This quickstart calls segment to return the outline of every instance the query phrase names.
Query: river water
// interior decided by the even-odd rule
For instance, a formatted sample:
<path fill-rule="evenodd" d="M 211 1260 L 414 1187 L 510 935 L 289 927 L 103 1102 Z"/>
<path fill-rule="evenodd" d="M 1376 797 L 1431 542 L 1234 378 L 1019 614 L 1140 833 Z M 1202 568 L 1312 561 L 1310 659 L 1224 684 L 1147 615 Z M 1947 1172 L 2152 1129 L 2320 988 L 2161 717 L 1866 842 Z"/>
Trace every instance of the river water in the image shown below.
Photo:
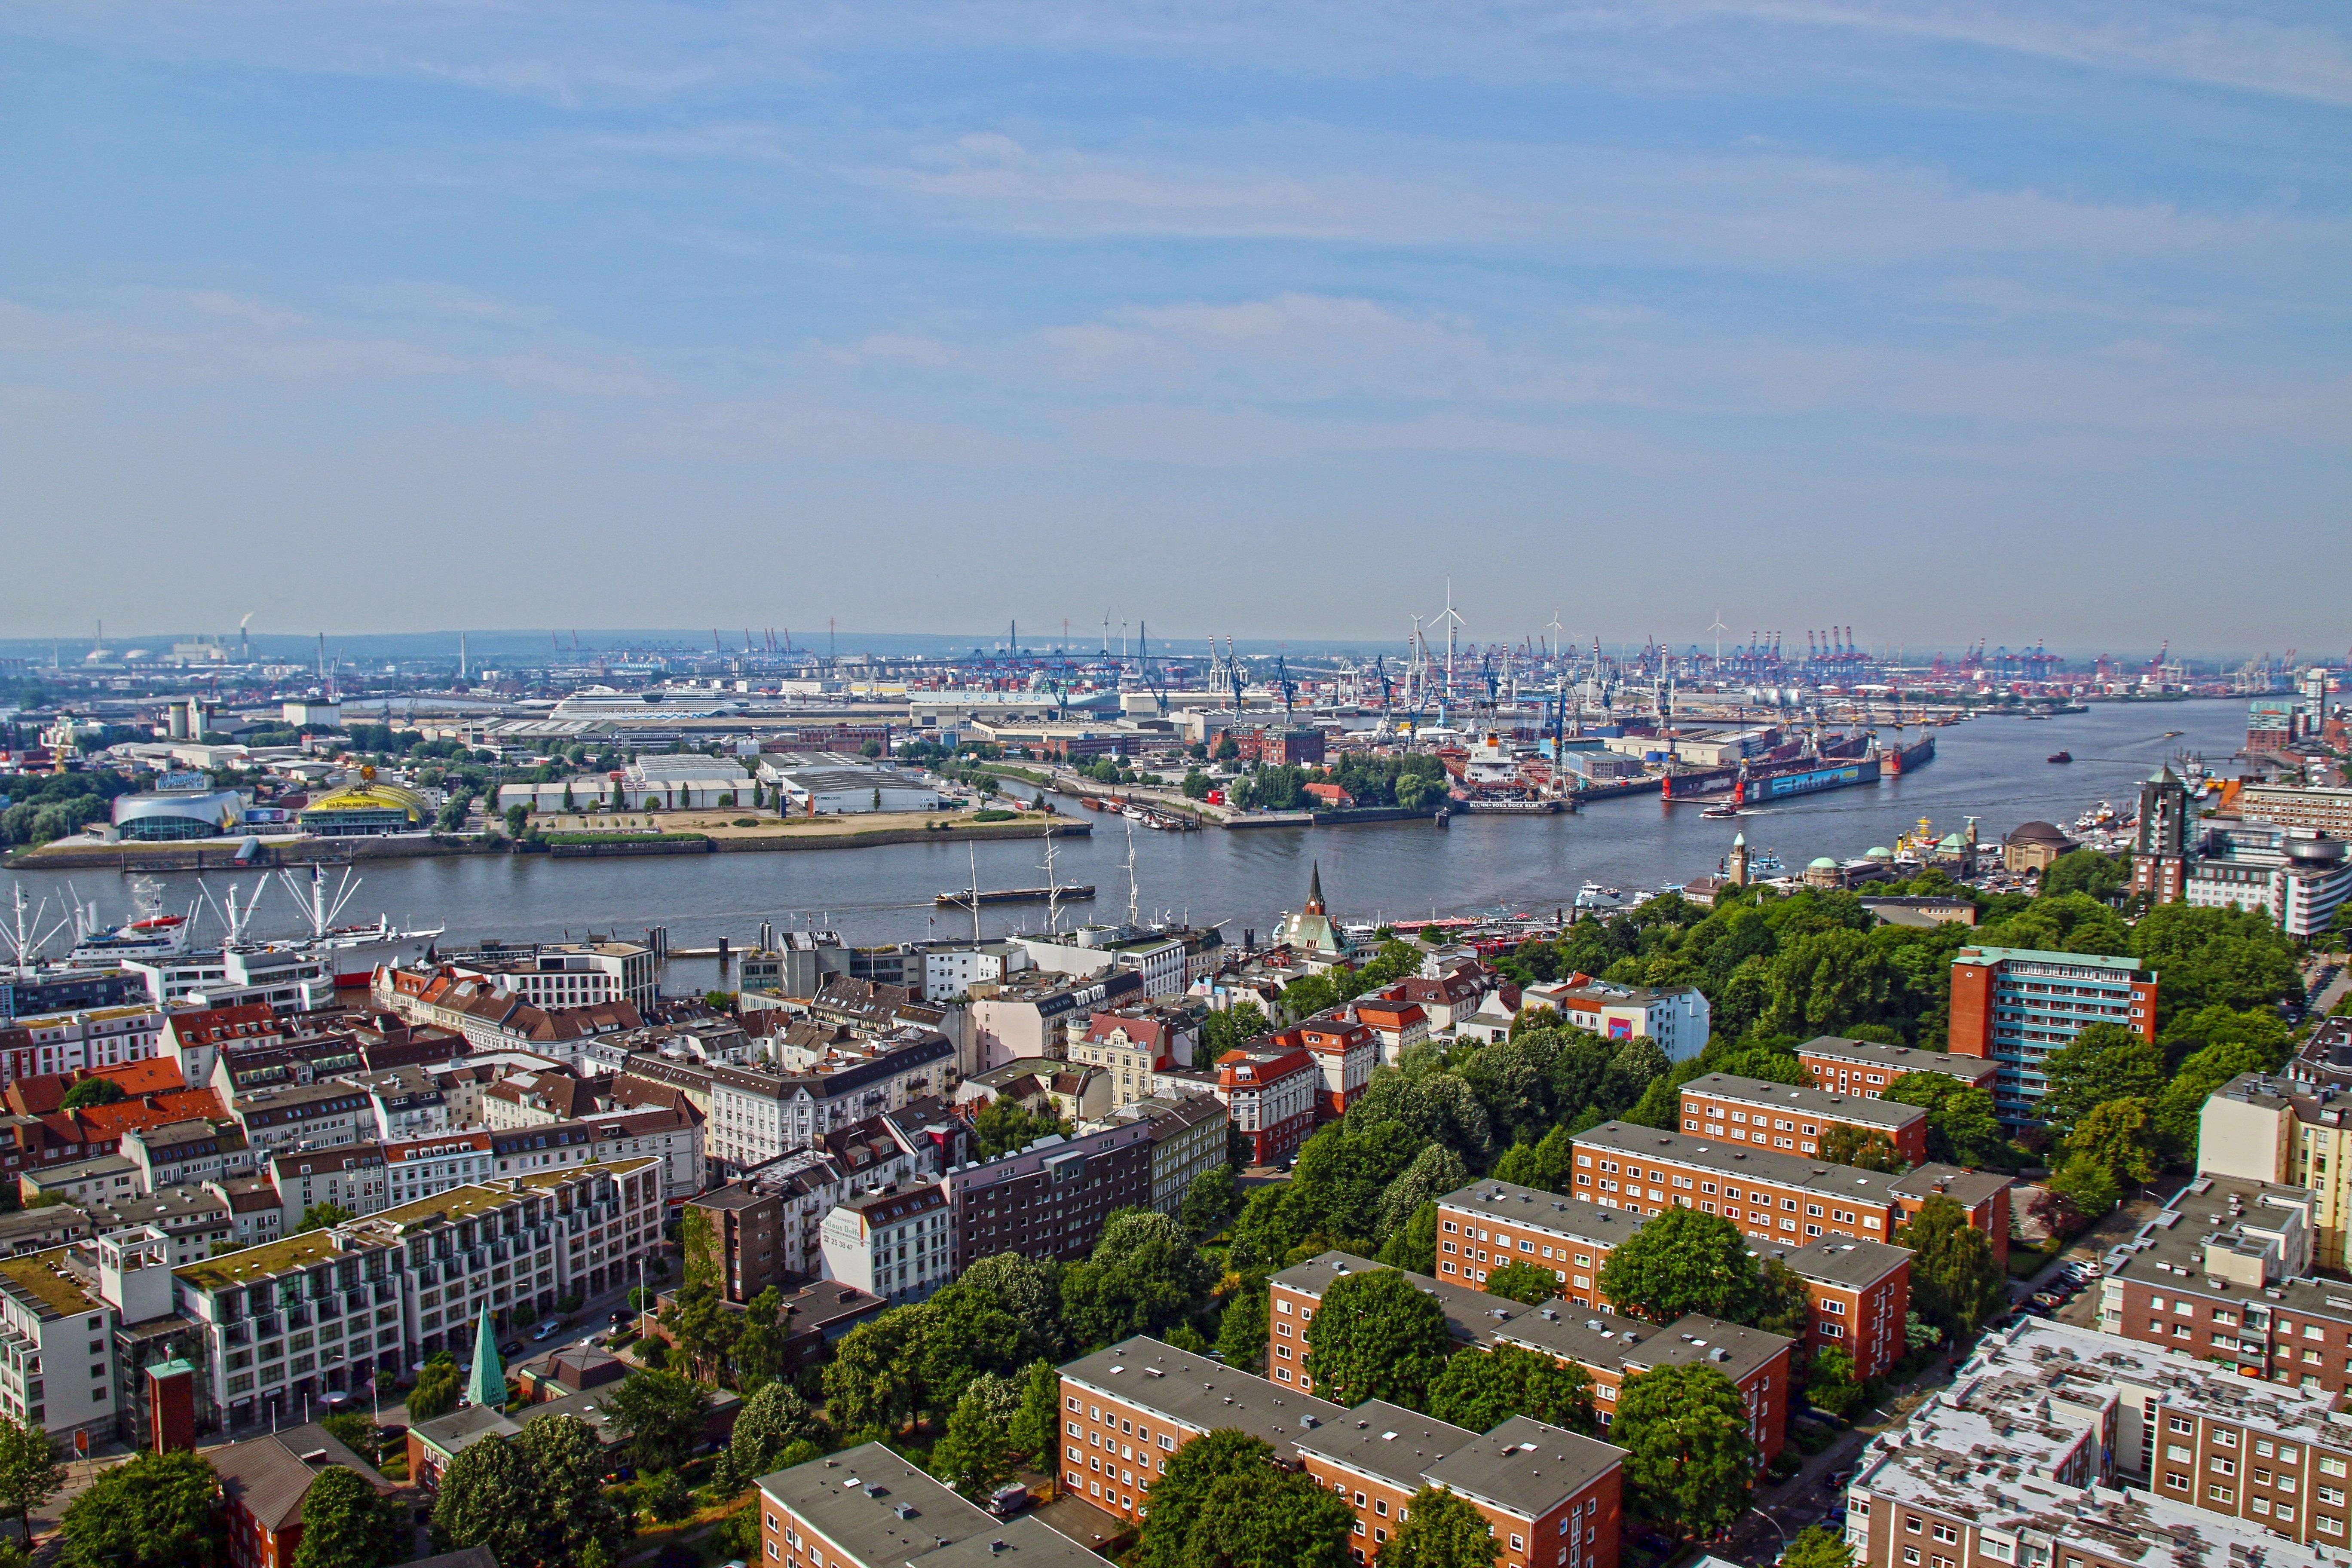
<path fill-rule="evenodd" d="M 2125 807 L 2147 773 L 2181 749 L 2202 752 L 2221 773 L 2244 738 L 2242 700 L 2137 705 L 2107 704 L 2045 722 L 1990 717 L 1937 730 L 1938 757 L 1913 774 L 1757 810 L 1734 824 L 1641 795 L 1592 804 L 1582 814 L 1529 817 L 1457 815 L 1444 830 L 1428 822 L 1181 834 L 1139 831 L 1132 837 L 1138 906 L 1142 915 L 1222 922 L 1234 942 L 1246 926 L 1264 937 L 1280 911 L 1297 908 L 1316 862 L 1334 916 L 1404 922 L 1439 913 L 1549 910 L 1570 903 L 1586 879 L 1633 891 L 1714 872 L 1737 830 L 1796 870 L 1816 856 L 1854 857 L 1931 818 L 1939 836 L 1974 814 L 1988 842 L 2029 819 L 2068 823 L 2104 798 Z M 544 940 L 667 925 L 675 947 L 748 943 L 761 922 L 835 929 L 855 944 L 968 934 L 971 917 L 934 907 L 936 892 L 967 885 L 974 851 L 982 887 L 1042 884 L 1039 843 L 1017 839 L 967 846 L 920 843 L 866 849 L 558 861 L 543 856 L 448 858 L 370 863 L 343 918 L 445 925 L 451 939 Z M 1097 885 L 1095 901 L 1065 906 L 1065 920 L 1124 918 L 1129 901 L 1128 838 L 1119 821 L 1064 807 L 1096 825 L 1091 838 L 1059 841 L 1059 879 Z M 111 920 L 128 909 L 128 889 L 115 872 L 15 874 L 34 901 L 70 880 Z M 983 910 L 983 934 L 1043 925 L 1042 905 Z M 257 931 L 291 933 L 297 923 L 282 889 L 265 898 Z M 715 963 L 672 963 L 666 984 L 679 991 L 717 978 Z M 195 897 L 194 875 L 160 877 L 171 906 Z M 216 897 L 236 878 L 212 871 L 205 876 Z M 2044 761 L 2063 746 L 2074 754 L 2071 766 Z"/>

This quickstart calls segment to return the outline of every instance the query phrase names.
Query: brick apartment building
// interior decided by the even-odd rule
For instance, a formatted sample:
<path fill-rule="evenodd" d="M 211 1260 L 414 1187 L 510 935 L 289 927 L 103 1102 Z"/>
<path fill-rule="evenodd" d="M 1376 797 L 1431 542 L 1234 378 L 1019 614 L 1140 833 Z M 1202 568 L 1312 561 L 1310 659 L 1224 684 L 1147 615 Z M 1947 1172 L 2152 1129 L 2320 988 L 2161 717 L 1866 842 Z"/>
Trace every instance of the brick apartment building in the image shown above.
<path fill-rule="evenodd" d="M 1154 1141 L 1150 1122 L 1131 1121 L 1069 1137 L 1049 1136 L 1011 1154 L 949 1169 L 941 1184 L 952 1214 L 953 1265 L 958 1271 L 982 1258 L 1010 1250 L 1033 1258 L 1076 1261 L 1090 1253 L 1108 1217 L 1118 1209 L 1151 1207 Z"/>
<path fill-rule="evenodd" d="M 1226 1051 L 1216 1062 L 1216 1096 L 1227 1105 L 1234 1129 L 1250 1142 L 1252 1164 L 1267 1165 L 1289 1159 L 1313 1131 L 1324 1091 L 1324 1077 L 1318 1058 L 1302 1047 L 1266 1042 Z"/>
<path fill-rule="evenodd" d="M 1681 1131 L 1711 1141 L 1749 1144 L 1816 1159 L 1822 1155 L 1822 1140 L 1832 1127 L 1843 1126 L 1884 1138 L 1905 1163 L 1915 1165 L 1927 1160 L 1927 1111 L 1922 1108 L 1838 1091 L 1790 1085 L 1716 1072 L 1685 1083 L 1681 1089 Z"/>
<path fill-rule="evenodd" d="M 1911 1253 L 1907 1248 L 1869 1241 L 1826 1237 L 1779 1258 L 1804 1283 L 1811 1307 L 1807 1336 L 1809 1352 L 1835 1348 L 1853 1358 L 1857 1380 L 1868 1381 L 1889 1369 L 1906 1353 Z"/>
<path fill-rule="evenodd" d="M 1269 1442 L 1283 1464 L 1304 1470 L 1351 1504 L 1359 1527 L 1352 1547 L 1367 1563 L 1377 1556 L 1411 1495 L 1424 1486 L 1447 1486 L 1485 1515 L 1496 1537 L 1498 1568 L 1614 1568 L 1622 1500 L 1622 1454 L 1604 1443 L 1517 1416 L 1482 1436 L 1373 1401 L 1350 1410 L 1142 1336 L 1065 1364 L 1061 1479 L 1066 1489 L 1121 1521 L 1134 1521 L 1149 1509 L 1149 1488 L 1184 1444 L 1214 1429 L 1236 1428 Z"/>
<path fill-rule="evenodd" d="M 1912 1072 L 1937 1072 L 1991 1093 L 1998 1075 L 1998 1065 L 1988 1058 L 1822 1036 L 1796 1047 L 1797 1058 L 1821 1089 L 1876 1100 L 1900 1077 Z"/>
<path fill-rule="evenodd" d="M 965 1568 L 993 1562 L 1021 1568 L 1099 1568 L 1104 1560 L 1030 1513 L 1004 1520 L 976 1506 L 879 1443 L 869 1443 L 763 1477 L 759 1483 L 763 1562 L 771 1568 Z"/>
<path fill-rule="evenodd" d="M 2092 1023 L 2119 1024 L 2152 1042 L 2157 1037 L 2158 976 L 2128 958 L 1988 947 L 1959 949 L 1951 970 L 1949 1049 L 1954 1054 L 1990 1059 L 1997 1064 L 1994 1095 L 1998 1113 L 2010 1124 L 2031 1121 L 2045 1089 L 2044 1060 Z"/>
<path fill-rule="evenodd" d="M 1692 1206 L 1732 1219 L 1754 1243 L 1797 1247 L 1828 1235 L 1883 1242 L 1932 1194 L 1951 1198 L 1988 1237 L 1997 1258 L 2006 1266 L 2010 1217 L 2009 1179 L 1931 1163 L 1898 1175 L 1872 1172 L 1612 1121 L 1579 1135 L 1575 1141 L 1574 1196 L 1579 1200 L 1649 1215 L 1671 1206 Z"/>

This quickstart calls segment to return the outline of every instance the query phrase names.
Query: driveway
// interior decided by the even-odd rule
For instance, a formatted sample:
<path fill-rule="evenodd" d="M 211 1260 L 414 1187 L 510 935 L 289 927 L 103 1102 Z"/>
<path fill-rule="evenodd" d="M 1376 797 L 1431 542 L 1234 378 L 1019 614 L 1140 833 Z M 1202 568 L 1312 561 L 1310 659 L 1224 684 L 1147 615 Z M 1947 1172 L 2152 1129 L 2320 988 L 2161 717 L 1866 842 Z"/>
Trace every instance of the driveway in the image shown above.
<path fill-rule="evenodd" d="M 1900 1425 L 1919 1404 L 1950 1381 L 1951 1363 L 1940 1355 L 1912 1382 L 1856 1415 L 1854 1427 L 1841 1434 L 1823 1451 L 1806 1459 L 1801 1469 L 1786 1482 L 1757 1488 L 1750 1510 L 1738 1522 L 1727 1541 L 1704 1548 L 1716 1556 L 1759 1568 L 1777 1562 L 1786 1544 L 1803 1527 L 1820 1523 L 1843 1498 L 1843 1484 L 1832 1484 L 1831 1478 L 1855 1467 L 1867 1442 L 1882 1432 Z"/>

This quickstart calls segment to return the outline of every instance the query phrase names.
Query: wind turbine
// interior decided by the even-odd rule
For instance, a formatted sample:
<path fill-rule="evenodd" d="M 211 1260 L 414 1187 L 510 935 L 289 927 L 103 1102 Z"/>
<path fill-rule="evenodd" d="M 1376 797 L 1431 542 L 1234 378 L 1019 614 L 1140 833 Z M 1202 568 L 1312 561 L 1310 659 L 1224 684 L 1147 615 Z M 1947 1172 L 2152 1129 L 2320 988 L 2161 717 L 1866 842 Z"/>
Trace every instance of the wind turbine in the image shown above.
<path fill-rule="evenodd" d="M 1557 658 L 1559 652 L 1559 634 L 1565 628 L 1559 618 L 1559 611 L 1556 609 L 1554 617 L 1544 628 L 1549 635 L 1547 639 L 1548 657 Z"/>
<path fill-rule="evenodd" d="M 1445 605 L 1439 619 L 1446 624 L 1448 635 L 1444 689 L 1446 697 L 1450 700 L 1454 692 L 1455 669 L 1456 630 L 1467 625 L 1454 609 L 1451 604 L 1451 576 L 1445 579 L 1446 592 Z"/>
<path fill-rule="evenodd" d="M 1728 628 L 1720 619 L 1719 609 L 1717 619 L 1708 629 L 1716 634 L 1716 662 L 1719 667 L 1721 657 L 1721 633 Z"/>

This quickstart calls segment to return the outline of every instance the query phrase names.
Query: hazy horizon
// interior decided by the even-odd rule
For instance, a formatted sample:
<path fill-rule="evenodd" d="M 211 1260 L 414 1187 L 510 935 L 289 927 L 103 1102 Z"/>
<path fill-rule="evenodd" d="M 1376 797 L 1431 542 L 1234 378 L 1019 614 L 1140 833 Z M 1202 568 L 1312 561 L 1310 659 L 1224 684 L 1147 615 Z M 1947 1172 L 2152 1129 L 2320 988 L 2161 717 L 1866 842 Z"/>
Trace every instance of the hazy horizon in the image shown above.
<path fill-rule="evenodd" d="M 57 1 L 0 13 L 0 634 L 88 640 L 93 626 L 345 628 L 352 638 L 521 620 L 772 626 L 985 626 L 1098 644 L 1105 613 L 1169 636 L 1395 647 L 1453 592 L 1469 638 L 1674 643 L 1847 625 L 1863 646 L 2205 649 L 2341 654 L 2345 619 L 2301 582 L 2346 529 L 2352 13 L 2278 0 L 1675 0 L 1453 6 L 1314 4 L 501 5 L 348 0 Z"/>

